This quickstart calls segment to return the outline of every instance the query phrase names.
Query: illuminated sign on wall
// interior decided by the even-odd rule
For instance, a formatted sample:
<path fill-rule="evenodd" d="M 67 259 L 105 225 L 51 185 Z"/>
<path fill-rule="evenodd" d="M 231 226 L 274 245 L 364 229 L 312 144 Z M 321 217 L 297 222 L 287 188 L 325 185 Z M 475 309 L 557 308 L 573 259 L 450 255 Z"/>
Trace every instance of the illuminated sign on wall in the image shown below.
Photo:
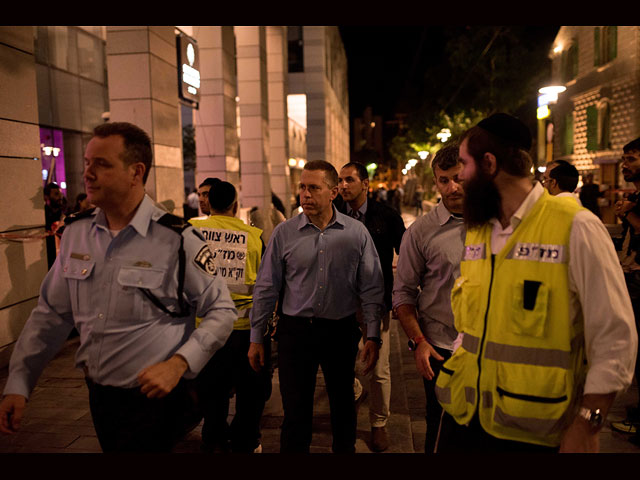
<path fill-rule="evenodd" d="M 176 37 L 177 44 L 178 66 L 179 97 L 187 102 L 193 104 L 197 109 L 200 97 L 200 82 L 199 53 L 197 43 L 194 39 L 180 32 Z"/>

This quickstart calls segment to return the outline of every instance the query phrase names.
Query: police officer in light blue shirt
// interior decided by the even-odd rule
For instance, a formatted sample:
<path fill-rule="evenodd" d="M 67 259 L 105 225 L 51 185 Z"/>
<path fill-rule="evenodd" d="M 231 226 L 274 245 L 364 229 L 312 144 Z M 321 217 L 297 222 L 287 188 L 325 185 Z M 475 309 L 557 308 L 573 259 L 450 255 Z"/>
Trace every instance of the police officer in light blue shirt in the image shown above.
<path fill-rule="evenodd" d="M 98 207 L 69 223 L 62 236 L 59 256 L 42 284 L 40 297 L 17 342 L 10 363 L 9 374 L 0 408 L 0 431 L 13 434 L 19 427 L 27 399 L 44 367 L 62 346 L 74 326 L 81 337 L 75 364 L 85 372 L 94 426 L 103 451 L 169 451 L 184 432 L 186 415 L 191 407 L 187 379 L 192 379 L 229 337 L 237 313 L 225 282 L 213 275 L 212 254 L 200 233 L 177 217 L 167 214 L 145 194 L 144 186 L 151 164 L 151 144 L 148 135 L 136 126 L 126 123 L 107 123 L 97 127 L 85 153 L 84 182 L 90 202 Z M 199 327 L 195 327 L 195 315 L 203 319 Z"/>

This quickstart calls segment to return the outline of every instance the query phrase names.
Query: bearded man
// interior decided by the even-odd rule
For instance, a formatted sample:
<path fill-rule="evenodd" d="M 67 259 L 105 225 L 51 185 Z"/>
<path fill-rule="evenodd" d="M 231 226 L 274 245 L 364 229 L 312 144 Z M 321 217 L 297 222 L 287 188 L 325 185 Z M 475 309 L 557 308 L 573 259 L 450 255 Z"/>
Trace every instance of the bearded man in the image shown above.
<path fill-rule="evenodd" d="M 631 304 L 614 246 L 604 225 L 593 213 L 575 203 L 552 196 L 531 177 L 531 135 L 527 127 L 515 117 L 498 112 L 464 133 L 460 140 L 461 179 L 465 192 L 463 214 L 467 229 L 460 273 L 452 288 L 452 305 L 456 328 L 463 336 L 461 345 L 440 370 L 435 391 L 444 412 L 436 452 L 599 452 L 599 432 L 616 394 L 631 385 L 637 346 L 637 337 Z"/>

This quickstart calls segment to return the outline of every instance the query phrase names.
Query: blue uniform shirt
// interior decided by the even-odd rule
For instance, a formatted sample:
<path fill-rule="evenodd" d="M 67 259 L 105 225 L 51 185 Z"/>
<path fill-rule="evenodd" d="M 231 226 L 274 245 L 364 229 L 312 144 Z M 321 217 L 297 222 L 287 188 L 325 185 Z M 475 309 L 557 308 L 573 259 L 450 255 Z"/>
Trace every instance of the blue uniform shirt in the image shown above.
<path fill-rule="evenodd" d="M 261 343 L 268 320 L 275 308 L 281 289 L 285 288 L 282 309 L 284 314 L 291 316 L 340 319 L 355 313 L 361 304 L 367 337 L 380 337 L 380 317 L 384 309 L 384 283 L 379 258 L 371 237 L 364 224 L 339 212 L 333 206 L 334 216 L 326 228 L 322 231 L 312 223 L 304 213 L 278 225 L 273 232 L 262 261 L 254 290 L 254 302 L 251 314 L 251 342 Z"/>
<path fill-rule="evenodd" d="M 173 318 L 163 312 L 141 293 L 138 287 L 149 289 L 169 310 L 178 310 L 177 302 L 179 234 L 156 222 L 165 214 L 146 194 L 131 222 L 114 237 L 108 229 L 105 215 L 99 208 L 90 216 L 68 225 L 62 236 L 59 255 L 43 282 L 37 307 L 33 310 L 15 346 L 10 364 L 8 380 L 4 392 L 28 396 L 46 364 L 57 353 L 75 325 L 80 337 L 80 346 L 76 355 L 76 364 L 96 383 L 121 387 L 137 387 L 137 374 L 146 367 L 165 360 L 177 353 L 187 360 L 189 367 L 185 377 L 194 378 L 217 349 L 224 345 L 231 332 L 237 313 L 225 282 L 213 275 L 208 261 L 210 252 L 201 234 L 191 226 L 183 231 L 186 266 L 184 297 L 192 311 L 187 317 Z M 203 319 L 199 328 L 195 328 L 195 315 Z"/>

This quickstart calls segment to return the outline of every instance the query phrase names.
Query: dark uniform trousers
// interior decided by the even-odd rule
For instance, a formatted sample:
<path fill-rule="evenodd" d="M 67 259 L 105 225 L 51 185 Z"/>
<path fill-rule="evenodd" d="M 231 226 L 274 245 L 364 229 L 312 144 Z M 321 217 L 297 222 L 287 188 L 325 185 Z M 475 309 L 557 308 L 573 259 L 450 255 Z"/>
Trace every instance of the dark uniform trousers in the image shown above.
<path fill-rule="evenodd" d="M 250 330 L 234 330 L 224 346 L 218 350 L 197 377 L 199 399 L 204 417 L 204 423 L 202 429 L 202 440 L 205 445 L 225 450 L 229 448 L 235 453 L 252 453 L 260 442 L 260 421 L 266 402 L 271 394 L 271 377 L 270 360 L 271 352 L 270 337 L 265 337 L 265 366 L 258 372 L 254 371 L 249 363 L 247 354 L 250 346 Z M 235 414 L 230 424 L 228 422 L 230 399 L 234 391 L 236 397 Z"/>
<path fill-rule="evenodd" d="M 311 445 L 312 433 L 314 393 L 319 365 L 323 373 L 330 406 L 331 425 L 333 437 L 332 449 L 334 453 L 355 453 L 357 418 L 353 390 L 355 361 L 358 350 L 358 343 L 362 335 L 355 314 L 345 318 L 336 320 L 328 319 L 281 316 L 277 329 L 279 379 L 284 411 L 284 418 L 281 430 L 281 453 L 308 453 Z"/>
<path fill-rule="evenodd" d="M 97 384 L 87 378 L 86 382 L 89 390 L 90 409 L 96 433 L 102 449 L 106 453 L 127 453 L 169 453 L 175 445 L 187 432 L 189 428 L 198 422 L 194 399 L 189 393 L 190 381 L 182 380 L 166 397 L 149 399 L 137 388 L 122 388 Z"/>

